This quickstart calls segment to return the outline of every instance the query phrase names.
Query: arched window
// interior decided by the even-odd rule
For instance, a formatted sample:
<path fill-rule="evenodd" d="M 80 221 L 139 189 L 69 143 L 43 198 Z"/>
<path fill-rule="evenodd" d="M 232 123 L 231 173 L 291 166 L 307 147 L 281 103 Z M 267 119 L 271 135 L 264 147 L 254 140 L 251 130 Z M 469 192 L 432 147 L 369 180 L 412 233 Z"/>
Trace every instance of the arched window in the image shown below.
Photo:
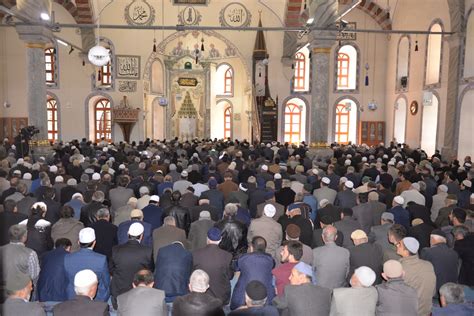
<path fill-rule="evenodd" d="M 284 110 L 284 141 L 291 143 L 299 143 L 305 140 L 305 129 L 306 113 L 306 109 L 304 101 L 298 98 L 294 98 L 287 101 Z"/>
<path fill-rule="evenodd" d="M 439 101 L 436 95 L 432 94 L 431 102 L 426 105 L 423 105 L 422 110 L 422 121 L 421 144 L 421 148 L 430 156 L 434 154 L 436 149 L 437 128 L 438 124 L 438 115 Z"/>
<path fill-rule="evenodd" d="M 458 159 L 460 160 L 464 158 L 465 156 L 473 154 L 474 143 L 474 139 L 472 134 L 472 130 L 474 113 L 474 89 L 468 90 L 470 86 L 466 87 L 461 96 L 462 100 L 461 102 L 460 117 L 459 127 L 458 154 Z"/>
<path fill-rule="evenodd" d="M 163 65 L 160 60 L 156 60 L 152 62 L 151 71 L 151 93 L 159 95 L 163 95 L 164 91 L 163 86 L 164 80 L 164 76 Z"/>
<path fill-rule="evenodd" d="M 230 106 L 228 106 L 224 111 L 224 138 L 226 139 L 231 137 L 232 129 L 232 110 Z"/>
<path fill-rule="evenodd" d="M 45 51 L 45 67 L 46 83 L 49 84 L 54 84 L 55 82 L 55 66 L 56 68 L 55 62 L 56 64 L 55 48 L 46 48 Z"/>
<path fill-rule="evenodd" d="M 407 108 L 407 103 L 405 98 L 399 98 L 396 102 L 395 106 L 394 123 L 394 129 L 393 136 L 395 140 L 399 143 L 405 143 L 406 122 Z"/>
<path fill-rule="evenodd" d="M 232 94 L 233 86 L 233 73 L 232 68 L 228 68 L 225 73 L 224 76 L 224 94 Z"/>
<path fill-rule="evenodd" d="M 337 78 L 338 82 L 338 88 L 348 88 L 349 86 L 349 72 L 350 58 L 348 54 L 342 53 L 338 53 L 338 74 Z"/>
<path fill-rule="evenodd" d="M 305 92 L 309 91 L 309 76 L 310 72 L 309 65 L 310 67 L 309 58 L 309 50 L 306 45 L 296 52 L 294 60 L 294 76 L 293 91 L 298 92 Z"/>
<path fill-rule="evenodd" d="M 222 64 L 217 67 L 216 72 L 216 78 L 215 82 L 217 95 L 228 96 L 232 96 L 234 88 L 234 72 L 232 67 L 228 64 Z"/>
<path fill-rule="evenodd" d="M 94 132 L 96 140 L 101 140 L 101 138 L 105 138 L 106 141 L 111 141 L 111 133 L 112 129 L 111 122 L 111 108 L 110 101 L 105 98 L 101 98 L 95 103 L 94 108 L 95 132 Z"/>
<path fill-rule="evenodd" d="M 400 39 L 398 43 L 397 56 L 397 61 L 396 84 L 396 91 L 407 91 L 408 85 L 409 74 L 410 52 L 410 39 L 407 35 L 403 35 Z"/>
<path fill-rule="evenodd" d="M 101 85 L 106 86 L 110 86 L 112 81 L 111 62 L 108 62 L 107 64 L 101 67 L 101 73 L 100 71 L 101 76 L 100 81 L 101 81 Z"/>
<path fill-rule="evenodd" d="M 336 84 L 337 90 L 353 90 L 357 89 L 357 66 L 358 60 L 357 51 L 354 46 L 350 45 L 343 45 L 337 52 L 337 67 Z"/>
<path fill-rule="evenodd" d="M 52 97 L 48 95 L 47 100 L 47 120 L 48 136 L 48 140 L 53 142 L 57 140 L 58 140 L 58 115 L 57 100 Z"/>
<path fill-rule="evenodd" d="M 428 35 L 426 51 L 426 60 L 425 81 L 425 85 L 435 85 L 440 83 L 441 60 L 442 50 L 442 34 L 431 34 Z M 443 30 L 441 24 L 435 23 L 430 27 L 429 32 L 442 32 Z"/>
<path fill-rule="evenodd" d="M 465 47 L 464 56 L 464 74 L 463 76 L 465 79 L 470 78 L 474 78 L 474 58 L 471 57 L 474 55 L 474 9 L 470 11 L 466 27 Z"/>
<path fill-rule="evenodd" d="M 336 104 L 335 113 L 335 142 L 342 144 L 346 144 L 350 142 L 356 143 L 357 131 L 357 105 L 353 100 L 349 99 L 343 99 Z"/>

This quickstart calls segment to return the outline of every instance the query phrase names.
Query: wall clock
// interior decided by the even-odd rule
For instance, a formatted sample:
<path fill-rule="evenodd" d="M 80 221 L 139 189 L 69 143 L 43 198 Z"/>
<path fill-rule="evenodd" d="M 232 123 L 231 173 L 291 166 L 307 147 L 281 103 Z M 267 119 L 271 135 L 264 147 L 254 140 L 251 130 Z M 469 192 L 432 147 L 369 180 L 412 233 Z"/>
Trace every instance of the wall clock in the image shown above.
<path fill-rule="evenodd" d="M 151 25 L 154 21 L 155 17 L 155 9 L 145 0 L 133 0 L 130 4 L 126 6 L 124 14 L 126 22 L 130 25 L 145 26 Z"/>
<path fill-rule="evenodd" d="M 416 101 L 412 101 L 412 103 L 410 105 L 410 112 L 412 115 L 416 115 L 418 111 L 418 102 Z"/>

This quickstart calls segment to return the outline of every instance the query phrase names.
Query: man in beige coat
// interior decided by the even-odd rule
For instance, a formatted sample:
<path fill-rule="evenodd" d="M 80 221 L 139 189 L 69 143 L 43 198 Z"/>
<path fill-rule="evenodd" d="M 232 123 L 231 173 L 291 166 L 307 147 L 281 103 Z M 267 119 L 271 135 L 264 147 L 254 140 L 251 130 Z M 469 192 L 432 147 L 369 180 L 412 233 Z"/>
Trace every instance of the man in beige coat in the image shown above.
<path fill-rule="evenodd" d="M 436 277 L 433 266 L 430 262 L 419 259 L 418 255 L 419 243 L 414 237 L 404 237 L 401 242 L 397 243 L 397 253 L 402 257 L 400 260 L 405 273 L 403 278 L 406 284 L 416 289 L 418 300 L 418 315 L 423 316 L 430 315 L 432 308 L 432 298 L 435 292 L 436 286 Z"/>
<path fill-rule="evenodd" d="M 83 223 L 74 218 L 74 209 L 69 206 L 63 206 L 60 213 L 60 218 L 52 227 L 51 232 L 51 236 L 54 242 L 61 238 L 65 238 L 71 241 L 72 245 L 71 248 L 71 252 L 79 251 L 79 231 L 84 228 Z"/>
<path fill-rule="evenodd" d="M 248 230 L 247 239 L 250 245 L 253 238 L 257 236 L 261 236 L 265 239 L 267 243 L 266 252 L 270 254 L 274 259 L 276 256 L 276 251 L 281 244 L 283 234 L 281 225 L 272 218 L 276 212 L 276 208 L 272 204 L 268 204 L 264 206 L 263 215 L 259 218 L 252 220 Z"/>

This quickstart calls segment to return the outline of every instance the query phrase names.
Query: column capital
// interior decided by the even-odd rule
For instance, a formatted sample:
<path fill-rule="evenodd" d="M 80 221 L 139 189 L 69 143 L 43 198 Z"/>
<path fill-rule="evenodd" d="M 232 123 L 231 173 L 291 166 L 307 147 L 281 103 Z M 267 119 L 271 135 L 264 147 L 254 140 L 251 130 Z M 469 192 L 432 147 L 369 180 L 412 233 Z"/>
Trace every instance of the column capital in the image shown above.
<path fill-rule="evenodd" d="M 27 43 L 27 47 L 32 48 L 44 48 L 46 44 L 53 42 L 53 35 L 51 30 L 46 27 L 42 26 L 24 25 L 20 25 L 15 27 L 20 39 Z"/>

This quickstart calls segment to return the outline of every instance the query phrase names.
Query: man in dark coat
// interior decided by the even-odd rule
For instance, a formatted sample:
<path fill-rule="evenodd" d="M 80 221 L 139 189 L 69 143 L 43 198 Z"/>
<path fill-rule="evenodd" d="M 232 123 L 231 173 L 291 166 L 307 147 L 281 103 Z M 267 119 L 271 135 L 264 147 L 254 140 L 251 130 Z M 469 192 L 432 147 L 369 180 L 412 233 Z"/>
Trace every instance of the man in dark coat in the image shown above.
<path fill-rule="evenodd" d="M 60 213 L 61 205 L 60 203 L 55 201 L 54 199 L 55 195 L 55 191 L 54 188 L 48 188 L 50 187 L 46 188 L 42 196 L 43 197 L 37 200 L 43 202 L 46 204 L 47 208 L 47 212 L 45 218 L 48 221 L 53 225 L 60 219 Z"/>
<path fill-rule="evenodd" d="M 198 203 L 200 205 L 192 207 L 189 211 L 191 222 L 194 222 L 198 220 L 201 212 L 203 211 L 207 211 L 210 213 L 212 221 L 217 221 L 221 219 L 222 215 L 220 211 L 214 206 L 209 204 L 210 202 L 209 200 L 201 197 Z"/>
<path fill-rule="evenodd" d="M 456 226 L 453 230 L 453 234 L 456 240 L 454 244 L 454 249 L 458 254 L 462 262 L 460 271 L 459 276 L 459 283 L 464 284 L 470 286 L 474 286 L 474 234 L 469 232 L 469 229 L 465 226 Z"/>
<path fill-rule="evenodd" d="M 207 273 L 210 277 L 208 293 L 221 300 L 224 305 L 227 305 L 230 299 L 231 291 L 230 281 L 233 277 L 233 272 L 231 268 L 232 254 L 219 248 L 219 244 L 221 240 L 221 231 L 215 227 L 209 229 L 207 236 L 207 244 L 204 248 L 198 249 L 193 252 L 193 270 L 201 269 Z"/>
<path fill-rule="evenodd" d="M 225 316 L 224 312 L 222 309 L 222 302 L 205 291 L 207 291 L 209 287 L 209 276 L 205 271 L 198 269 L 191 274 L 189 284 L 190 293 L 176 298 L 173 304 L 172 316 L 186 316 L 190 315 L 197 316 Z"/>
<path fill-rule="evenodd" d="M 154 263 L 152 255 L 152 247 L 140 244 L 140 243 L 143 238 L 144 228 L 142 224 L 138 222 L 134 222 L 129 228 L 128 232 L 129 240 L 124 244 L 113 247 L 112 256 L 110 262 L 110 271 L 112 276 L 111 287 L 112 302 L 116 310 L 117 306 L 117 298 L 120 294 L 124 293 L 132 288 L 132 284 L 135 273 L 143 269 L 153 270 L 154 266 Z"/>
<path fill-rule="evenodd" d="M 217 183 L 216 179 L 212 178 L 211 178 L 208 183 L 209 189 L 201 193 L 200 199 L 207 199 L 209 200 L 209 204 L 217 208 L 219 212 L 219 214 L 218 218 L 221 218 L 224 207 L 224 195 L 221 191 L 217 190 Z"/>
<path fill-rule="evenodd" d="M 76 295 L 73 299 L 56 305 L 53 309 L 53 314 L 59 316 L 82 315 L 108 315 L 108 306 L 106 302 L 95 301 L 93 300 L 97 293 L 98 281 L 96 274 L 92 270 L 86 269 L 76 273 L 74 279 L 74 287 Z"/>
<path fill-rule="evenodd" d="M 343 208 L 351 208 L 357 205 L 357 194 L 352 191 L 354 187 L 354 183 L 353 182 L 348 180 L 344 184 L 343 190 L 337 193 L 334 205 Z"/>
<path fill-rule="evenodd" d="M 249 191 L 249 195 L 248 204 L 251 217 L 254 218 L 257 216 L 257 206 L 260 204 L 265 202 L 265 198 L 267 193 L 267 191 L 265 188 L 265 184 L 263 179 L 259 178 L 260 179 L 257 185 L 256 189 L 250 190 Z M 254 179 L 256 178 L 252 177 L 248 180 L 250 181 L 250 179 Z"/>
<path fill-rule="evenodd" d="M 352 232 L 358 229 L 361 229 L 359 222 L 353 219 L 352 216 L 353 212 L 351 208 L 343 208 L 341 214 L 341 220 L 334 223 L 333 225 L 337 228 L 338 234 L 342 232 L 343 236 L 351 236 Z M 344 238 L 342 246 L 348 249 L 354 246 L 352 242 L 349 238 Z"/>
<path fill-rule="evenodd" d="M 235 259 L 239 255 L 245 253 L 247 249 L 247 227 L 240 221 L 236 219 L 236 216 L 238 208 L 235 204 L 227 204 L 225 208 L 223 218 L 214 225 L 221 230 L 222 234 L 222 239 L 219 245 L 220 248 L 231 253 Z"/>
<path fill-rule="evenodd" d="M 166 208 L 162 214 L 162 218 L 169 216 L 175 217 L 176 222 L 176 227 L 183 229 L 188 235 L 191 222 L 188 209 L 184 207 L 179 204 L 181 199 L 181 193 L 178 191 L 174 191 L 172 194 L 172 205 Z"/>
<path fill-rule="evenodd" d="M 90 227 L 94 229 L 96 237 L 96 245 L 94 251 L 102 254 L 106 256 L 109 262 L 112 254 L 112 248 L 118 243 L 117 236 L 117 227 L 110 222 L 110 214 L 108 208 L 101 208 L 96 212 L 97 221 L 93 223 Z"/>
<path fill-rule="evenodd" d="M 143 221 L 144 216 L 142 210 L 138 209 L 133 209 L 130 214 L 130 220 L 121 223 L 118 227 L 117 234 L 118 244 L 125 244 L 128 240 L 128 230 L 131 225 L 136 222 L 140 222 L 144 227 L 144 235 L 141 243 L 152 247 L 153 242 L 151 226 L 150 224 Z"/>
<path fill-rule="evenodd" d="M 353 240 L 355 247 L 349 249 L 350 253 L 350 270 L 348 274 L 349 279 L 351 278 L 355 270 L 361 266 L 365 266 L 371 268 L 375 273 L 377 277 L 375 283 L 376 284 L 380 284 L 382 280 L 381 275 L 383 268 L 383 251 L 380 245 L 376 244 L 372 244 L 368 242 L 368 238 L 366 234 L 363 230 L 355 230 L 351 235 L 351 239 Z"/>
<path fill-rule="evenodd" d="M 285 208 L 292 203 L 294 203 L 294 199 L 296 194 L 291 188 L 291 183 L 288 179 L 283 179 L 282 184 L 282 189 L 280 190 L 275 194 L 275 198 L 276 202 L 282 204 Z"/>
<path fill-rule="evenodd" d="M 28 216 L 24 214 L 19 213 L 17 209 L 15 201 L 11 200 L 6 200 L 4 203 L 4 211 L 0 213 L 0 246 L 2 246 L 9 243 L 9 237 L 8 232 L 10 227 L 21 222 L 22 221 L 28 218 Z"/>
<path fill-rule="evenodd" d="M 96 191 L 92 196 L 92 201 L 81 208 L 80 220 L 84 225 L 86 227 L 90 227 L 93 223 L 97 221 L 97 217 L 96 214 L 99 209 L 107 207 L 103 204 L 105 197 L 104 193 L 100 191 Z"/>
<path fill-rule="evenodd" d="M 178 297 L 188 293 L 188 285 L 189 279 L 192 269 L 192 253 L 185 249 L 183 243 L 176 241 L 169 245 L 161 248 L 160 249 L 156 258 L 155 281 L 154 287 L 165 291 L 166 295 L 166 302 L 173 302 Z"/>
<path fill-rule="evenodd" d="M 287 207 L 286 214 L 280 217 L 278 221 L 282 226 L 283 236 L 286 232 L 286 227 L 290 224 L 295 224 L 300 228 L 301 232 L 299 240 L 306 245 L 311 246 L 312 242 L 313 232 L 313 228 L 309 219 L 305 218 L 301 213 L 300 204 L 302 203 L 293 203 Z"/>
<path fill-rule="evenodd" d="M 426 223 L 421 219 L 420 218 L 416 218 L 412 221 L 412 225 L 407 231 L 407 236 L 416 238 L 419 241 L 420 245 L 420 250 L 426 247 L 430 247 L 430 235 L 434 228 L 433 226 Z"/>
<path fill-rule="evenodd" d="M 75 274 L 84 269 L 89 269 L 93 271 L 99 280 L 97 294 L 94 300 L 99 301 L 107 302 L 109 296 L 110 276 L 106 256 L 93 251 L 96 242 L 95 239 L 95 233 L 93 229 L 89 227 L 82 229 L 79 233 L 79 240 L 81 247 L 79 251 L 72 253 L 66 255 L 64 259 L 64 266 L 67 278 L 67 292 L 68 298 L 72 299 L 74 296 Z"/>
<path fill-rule="evenodd" d="M 264 238 L 258 236 L 253 238 L 250 247 L 250 252 L 242 255 L 238 259 L 235 266 L 235 270 L 240 272 L 240 276 L 232 294 L 230 306 L 231 310 L 234 310 L 239 307 L 245 305 L 245 289 L 248 283 L 253 280 L 257 280 L 263 283 L 267 289 L 268 297 L 268 301 L 271 301 L 275 295 L 275 290 L 272 283 L 273 278 L 272 271 L 275 264 L 273 259 L 270 254 L 265 253 L 266 247 L 266 242 Z"/>
<path fill-rule="evenodd" d="M 446 235 L 441 229 L 436 229 L 431 232 L 430 239 L 430 243 L 431 247 L 422 249 L 420 255 L 420 259 L 426 260 L 432 263 L 436 276 L 436 294 L 442 285 L 448 282 L 457 283 L 458 277 L 458 263 L 459 257 L 455 250 L 448 247 L 446 243 Z"/>
<path fill-rule="evenodd" d="M 65 301 L 68 299 L 67 292 L 67 280 L 64 265 L 64 259 L 66 255 L 70 253 L 72 244 L 69 239 L 61 238 L 55 241 L 55 249 L 44 254 L 41 258 L 41 268 L 37 284 L 38 298 L 40 302 L 53 301 Z"/>
<path fill-rule="evenodd" d="M 159 196 L 155 195 L 151 195 L 153 196 L 150 196 L 149 204 L 145 207 L 142 210 L 144 216 L 143 221 L 150 224 L 151 225 L 151 229 L 152 231 L 157 228 L 161 227 L 162 224 L 163 210 L 162 208 L 158 206 L 159 200 L 160 200 Z"/>

